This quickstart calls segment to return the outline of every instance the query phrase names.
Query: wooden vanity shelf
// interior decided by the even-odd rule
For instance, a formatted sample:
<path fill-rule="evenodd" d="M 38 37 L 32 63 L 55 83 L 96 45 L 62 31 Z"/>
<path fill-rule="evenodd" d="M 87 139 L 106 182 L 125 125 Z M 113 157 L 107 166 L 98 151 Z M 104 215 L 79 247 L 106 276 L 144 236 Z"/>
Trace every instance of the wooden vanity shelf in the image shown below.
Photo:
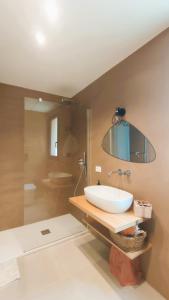
<path fill-rule="evenodd" d="M 146 244 L 144 248 L 138 251 L 132 252 L 126 252 L 124 251 L 120 248 L 113 242 L 109 232 L 109 230 L 114 231 L 112 232 L 117 233 L 123 230 L 141 223 L 144 222 L 144 219 L 134 216 L 134 214 L 132 210 L 121 214 L 113 214 L 105 212 L 89 203 L 86 199 L 85 196 L 76 196 L 78 197 L 73 197 L 69 199 L 70 203 L 77 207 L 78 208 L 86 214 L 86 218 L 83 219 L 83 221 L 91 231 L 98 235 L 107 242 L 117 248 L 130 259 L 132 260 L 150 250 L 152 246 L 151 243 Z"/>
<path fill-rule="evenodd" d="M 124 251 L 113 242 L 110 235 L 109 230 L 101 224 L 95 221 L 90 218 L 86 218 L 82 220 L 85 225 L 86 225 L 88 229 L 94 233 L 99 236 L 109 244 L 112 246 L 116 247 L 118 249 L 125 255 L 130 259 L 132 260 L 150 250 L 152 246 L 151 243 L 147 243 L 144 247 L 144 248 L 138 251 L 132 252 L 126 252 Z"/>
<path fill-rule="evenodd" d="M 82 211 L 87 215 L 91 217 L 95 220 L 102 224 L 104 226 L 109 229 L 115 233 L 117 233 L 123 230 L 141 223 L 144 222 L 144 218 L 137 217 L 135 216 L 132 210 L 125 212 L 126 213 L 116 214 L 108 213 L 98 208 L 91 204 L 86 200 L 85 196 L 76 196 L 78 197 L 73 197 L 69 199 L 70 203 L 71 203 Z"/>

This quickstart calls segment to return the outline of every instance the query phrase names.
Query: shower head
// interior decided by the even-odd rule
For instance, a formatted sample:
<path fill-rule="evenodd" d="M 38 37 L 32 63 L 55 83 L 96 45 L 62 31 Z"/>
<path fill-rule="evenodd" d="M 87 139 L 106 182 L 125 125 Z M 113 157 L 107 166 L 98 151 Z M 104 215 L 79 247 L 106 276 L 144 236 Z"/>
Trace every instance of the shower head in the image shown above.
<path fill-rule="evenodd" d="M 64 97 L 62 98 L 58 101 L 62 104 L 66 105 L 70 105 L 74 102 L 69 98 L 66 98 Z"/>

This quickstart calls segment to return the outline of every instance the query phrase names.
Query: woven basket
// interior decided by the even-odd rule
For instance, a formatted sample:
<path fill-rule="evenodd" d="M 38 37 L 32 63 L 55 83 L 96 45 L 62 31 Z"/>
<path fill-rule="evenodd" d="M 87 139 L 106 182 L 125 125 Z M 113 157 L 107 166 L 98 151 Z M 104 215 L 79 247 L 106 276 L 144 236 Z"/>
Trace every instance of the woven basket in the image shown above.
<path fill-rule="evenodd" d="M 114 243 L 118 246 L 123 250 L 127 252 L 132 252 L 137 251 L 143 248 L 146 236 L 147 236 L 147 234 L 146 232 L 142 230 L 138 236 L 132 237 L 128 237 L 123 235 L 119 233 L 116 233 L 110 232 L 111 237 Z"/>

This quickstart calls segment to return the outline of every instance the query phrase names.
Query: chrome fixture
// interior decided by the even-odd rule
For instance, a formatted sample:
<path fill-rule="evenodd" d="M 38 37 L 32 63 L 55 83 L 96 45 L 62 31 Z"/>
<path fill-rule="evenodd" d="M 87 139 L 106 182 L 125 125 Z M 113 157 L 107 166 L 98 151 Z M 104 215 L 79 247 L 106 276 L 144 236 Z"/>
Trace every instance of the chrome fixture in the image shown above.
<path fill-rule="evenodd" d="M 117 107 L 113 116 L 112 120 L 112 124 L 114 125 L 118 123 L 122 120 L 126 113 L 126 109 L 125 108 Z"/>
<path fill-rule="evenodd" d="M 130 176 L 131 174 L 131 170 L 128 169 L 122 172 L 124 173 L 122 175 Z"/>
<path fill-rule="evenodd" d="M 70 105 L 73 103 L 73 100 L 69 99 L 71 98 L 66 98 L 64 97 L 59 100 L 59 101 L 61 104 Z"/>
<path fill-rule="evenodd" d="M 86 152 L 83 152 L 83 157 L 81 157 L 78 161 L 78 163 L 80 167 L 81 171 L 76 185 L 74 191 L 74 196 L 76 196 L 76 193 L 82 177 L 84 173 L 84 176 L 88 175 L 87 174 L 87 159 Z"/>
<path fill-rule="evenodd" d="M 107 175 L 110 177 L 112 174 L 118 174 L 120 176 L 124 175 L 125 176 L 130 176 L 131 174 L 131 170 L 126 170 L 118 169 L 116 170 L 111 170 L 110 173 L 109 171 Z"/>
<path fill-rule="evenodd" d="M 83 152 L 83 157 L 82 157 L 78 160 L 78 164 L 81 166 L 82 166 L 86 167 L 87 165 L 87 161 L 86 152 Z"/>
<path fill-rule="evenodd" d="M 111 170 L 110 173 L 109 171 L 107 175 L 110 177 L 112 174 L 117 174 L 121 176 L 122 174 L 122 170 L 120 169 L 116 169 L 118 170 Z"/>
<path fill-rule="evenodd" d="M 81 157 L 78 161 L 78 164 L 81 166 L 85 166 L 85 164 L 86 164 L 84 159 L 82 158 Z"/>

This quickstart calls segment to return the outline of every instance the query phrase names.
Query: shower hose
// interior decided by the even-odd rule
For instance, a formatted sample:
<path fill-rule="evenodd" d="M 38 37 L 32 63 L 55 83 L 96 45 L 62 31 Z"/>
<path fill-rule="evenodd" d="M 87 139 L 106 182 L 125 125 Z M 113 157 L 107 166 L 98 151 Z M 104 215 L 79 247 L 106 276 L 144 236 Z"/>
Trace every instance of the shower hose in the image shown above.
<path fill-rule="evenodd" d="M 74 190 L 74 196 L 76 196 L 76 193 L 81 180 L 83 174 L 85 170 L 85 166 L 83 164 L 82 169 L 80 173 L 80 175 Z"/>

